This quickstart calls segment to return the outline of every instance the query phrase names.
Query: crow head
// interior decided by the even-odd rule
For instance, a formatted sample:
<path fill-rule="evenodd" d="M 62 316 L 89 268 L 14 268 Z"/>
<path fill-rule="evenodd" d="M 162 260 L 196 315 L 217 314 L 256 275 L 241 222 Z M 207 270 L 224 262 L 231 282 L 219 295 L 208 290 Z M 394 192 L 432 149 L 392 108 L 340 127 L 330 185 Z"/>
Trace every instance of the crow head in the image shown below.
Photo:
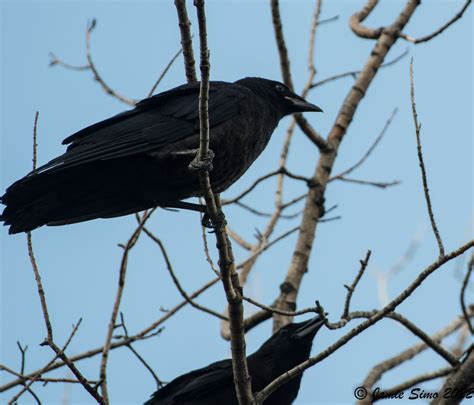
<path fill-rule="evenodd" d="M 281 370 L 282 372 L 286 371 L 300 363 L 308 359 L 311 349 L 314 337 L 321 327 L 323 326 L 324 322 L 318 315 L 316 317 L 300 323 L 294 323 L 286 325 L 274 334 L 271 338 L 266 341 L 254 355 L 260 352 L 260 356 L 267 357 L 266 354 L 275 353 L 274 357 L 278 361 L 275 367 L 279 368 L 280 364 L 286 366 L 287 370 Z M 287 359 L 289 360 L 283 361 L 280 359 Z"/>
<path fill-rule="evenodd" d="M 301 112 L 322 112 L 321 108 L 307 101 L 293 92 L 285 85 L 279 82 L 261 78 L 249 77 L 235 82 L 251 89 L 256 94 L 263 98 L 275 108 L 282 117 L 291 114 Z"/>

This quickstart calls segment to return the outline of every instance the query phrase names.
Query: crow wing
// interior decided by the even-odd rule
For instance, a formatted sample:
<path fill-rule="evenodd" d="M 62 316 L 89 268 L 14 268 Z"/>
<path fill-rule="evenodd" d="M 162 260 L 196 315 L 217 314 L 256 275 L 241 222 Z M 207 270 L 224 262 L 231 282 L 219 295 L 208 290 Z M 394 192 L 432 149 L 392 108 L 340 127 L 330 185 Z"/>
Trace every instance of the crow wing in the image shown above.
<path fill-rule="evenodd" d="M 198 402 L 209 395 L 215 395 L 216 391 L 222 389 L 226 386 L 233 387 L 233 376 L 231 360 L 227 359 L 212 364 L 206 367 L 192 371 L 177 378 L 153 394 L 152 398 L 145 404 L 157 404 L 170 405 L 188 403 L 194 401 Z"/>
<path fill-rule="evenodd" d="M 143 100 L 136 104 L 135 108 L 112 117 L 83 129 L 65 139 L 62 144 L 69 144 L 66 152 L 35 171 L 36 175 L 43 172 L 51 172 L 94 161 L 111 159 L 155 151 L 199 133 L 199 83 L 186 84 Z M 236 84 L 223 82 L 211 82 L 209 94 L 209 124 L 211 128 L 224 122 L 238 115 L 242 104 L 251 99 L 253 93 L 244 87 Z"/>

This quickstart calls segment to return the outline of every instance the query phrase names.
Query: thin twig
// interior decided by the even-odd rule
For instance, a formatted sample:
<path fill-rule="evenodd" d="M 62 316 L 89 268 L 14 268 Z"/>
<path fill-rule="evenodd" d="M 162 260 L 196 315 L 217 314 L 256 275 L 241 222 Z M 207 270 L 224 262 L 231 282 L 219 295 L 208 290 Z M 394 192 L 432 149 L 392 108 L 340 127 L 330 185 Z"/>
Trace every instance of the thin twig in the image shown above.
<path fill-rule="evenodd" d="M 156 329 L 188 304 L 188 301 L 184 300 L 169 310 L 164 315 L 147 327 L 129 338 L 123 338 L 111 344 L 110 350 L 125 346 L 136 341 L 144 340 L 152 337 L 161 332 L 161 329 Z M 46 372 L 52 371 L 65 366 L 67 364 L 63 361 L 58 361 L 46 366 L 27 375 L 23 378 L 33 378 L 37 375 L 41 375 Z M 104 347 L 102 346 L 70 357 L 71 362 L 75 363 L 76 362 L 84 359 L 93 357 L 103 352 Z M 192 299 L 196 298 L 211 287 L 219 282 L 220 278 L 216 277 L 205 284 L 189 296 Z M 1 386 L 0 387 L 0 393 L 8 390 L 23 383 L 24 379 L 17 379 Z"/>
<path fill-rule="evenodd" d="M 329 180 L 329 182 L 345 176 L 349 174 L 362 165 L 372 153 L 376 147 L 382 139 L 385 134 L 390 126 L 394 118 L 398 111 L 398 108 L 395 108 L 392 112 L 390 116 L 387 120 L 383 128 L 377 137 L 360 160 L 359 160 L 352 166 L 336 175 L 332 176 Z"/>
<path fill-rule="evenodd" d="M 117 290 L 111 316 L 108 327 L 100 364 L 100 371 L 99 375 L 101 390 L 104 401 L 108 404 L 109 402 L 107 383 L 107 365 L 109 353 L 112 341 L 113 333 L 116 325 L 116 321 L 118 314 L 125 284 L 126 273 L 128 262 L 128 258 L 131 250 L 136 243 L 146 222 L 150 217 L 154 211 L 154 209 L 145 212 L 138 226 L 124 247 L 124 250 L 121 261 Z"/>
<path fill-rule="evenodd" d="M 243 296 L 243 299 L 248 302 L 272 314 L 278 314 L 286 316 L 292 316 L 292 317 L 301 315 L 309 313 L 317 313 L 318 309 L 317 307 L 312 307 L 306 308 L 302 310 L 296 311 L 286 311 L 280 310 L 272 306 L 268 306 L 261 303 L 249 297 Z"/>
<path fill-rule="evenodd" d="M 237 269 L 243 268 L 243 267 L 262 253 L 280 241 L 284 239 L 299 230 L 299 226 L 297 226 L 280 235 L 270 242 L 265 241 L 265 242 L 261 244 L 253 251 L 249 257 L 242 262 L 237 265 Z"/>
<path fill-rule="evenodd" d="M 37 382 L 42 382 L 46 384 L 49 383 L 65 383 L 80 384 L 80 380 L 69 378 L 51 378 L 39 377 L 34 379 Z M 0 371 L 2 370 L 7 372 L 17 377 L 21 378 L 25 380 L 30 380 L 34 378 L 34 376 L 27 376 L 20 372 L 17 372 L 4 365 L 0 364 Z M 90 384 L 96 384 L 98 381 L 91 380 L 87 382 Z"/>
<path fill-rule="evenodd" d="M 353 79 L 357 79 L 358 75 L 363 72 L 360 70 L 356 70 L 338 74 L 333 76 L 328 77 L 312 84 L 311 83 L 310 89 L 312 89 L 336 80 L 338 80 L 347 77 L 352 77 Z M 387 67 L 397 63 L 410 53 L 408 47 L 404 52 L 396 57 L 392 60 L 387 62 L 380 65 L 379 69 Z"/>
<path fill-rule="evenodd" d="M 182 287 L 180 282 L 178 278 L 175 273 L 167 252 L 161 240 L 152 233 L 148 229 L 144 228 L 144 231 L 147 236 L 158 245 L 166 264 L 167 269 L 176 287 L 184 299 L 186 299 L 191 306 L 204 312 L 214 316 L 220 319 L 228 320 L 228 318 L 213 310 L 199 304 L 193 301 Z"/>
<path fill-rule="evenodd" d="M 163 386 L 163 383 L 158 377 L 153 369 L 146 361 L 135 349 L 130 342 L 127 346 L 130 350 L 143 365 L 150 373 L 155 381 L 158 389 Z M 120 312 L 121 325 L 120 323 L 119 327 L 120 325 L 124 331 L 125 338 L 129 338 L 128 330 L 125 323 L 124 316 L 122 312 Z"/>
<path fill-rule="evenodd" d="M 469 329 L 472 335 L 474 335 L 474 327 L 468 315 L 468 312 L 466 307 L 465 298 L 465 294 L 469 281 L 469 280 L 474 268 L 474 253 L 473 253 L 467 267 L 467 271 L 463 281 L 462 288 L 460 294 L 460 300 L 462 311 L 464 315 Z"/>
<path fill-rule="evenodd" d="M 362 384 L 368 391 L 370 395 L 371 391 L 371 387 L 373 386 L 382 378 L 383 374 L 400 365 L 412 359 L 419 354 L 427 349 L 428 345 L 425 343 L 417 343 L 394 356 L 383 361 L 372 368 Z M 459 317 L 430 337 L 434 341 L 439 342 L 456 331 L 466 323 L 463 317 Z M 372 396 L 368 395 L 363 401 L 359 401 L 360 404 L 371 404 Z M 471 310 L 470 315 L 474 316 L 474 311 Z"/>
<path fill-rule="evenodd" d="M 34 253 L 32 239 L 32 233 L 27 231 L 27 243 L 28 253 L 33 271 L 34 272 L 36 284 L 41 305 L 44 320 L 47 332 L 47 338 L 45 339 L 52 341 L 53 339 L 53 332 L 49 316 L 49 314 L 46 302 L 45 293 L 42 282 L 38 267 Z M 32 168 L 34 172 L 36 170 L 37 160 L 37 126 L 38 122 L 39 112 L 36 112 L 35 116 L 33 132 L 33 149 Z"/>
<path fill-rule="evenodd" d="M 429 41 L 440 34 L 453 24 L 462 17 L 464 13 L 467 9 L 470 4 L 471 4 L 472 0 L 466 0 L 461 10 L 451 19 L 437 30 L 430 34 L 416 39 L 403 33 L 398 36 L 412 43 L 417 44 Z"/>
<path fill-rule="evenodd" d="M 351 183 L 371 186 L 384 189 L 390 187 L 396 186 L 402 183 L 398 180 L 394 180 L 389 182 L 380 182 L 364 180 L 348 178 L 346 177 L 339 177 L 335 180 Z"/>
<path fill-rule="evenodd" d="M 451 260 L 459 256 L 468 250 L 474 247 L 474 241 L 470 241 L 462 246 L 437 260 L 421 272 L 412 284 L 411 284 L 393 300 L 381 310 L 377 311 L 375 315 L 358 325 L 319 354 L 302 363 L 280 376 L 268 385 L 256 395 L 256 399 L 259 404 L 273 392 L 288 381 L 303 372 L 308 368 L 320 362 L 346 344 L 356 336 L 382 319 L 390 313 L 416 290 L 427 277 L 442 266 Z"/>
<path fill-rule="evenodd" d="M 245 190 L 237 195 L 237 196 L 230 199 L 222 199 L 222 205 L 226 205 L 238 202 L 239 201 L 253 190 L 254 190 L 256 186 L 260 184 L 262 182 L 281 173 L 280 169 L 277 169 L 262 176 L 257 179 Z"/>
<path fill-rule="evenodd" d="M 180 48 L 168 63 L 167 65 L 158 78 L 150 90 L 147 96 L 147 97 L 151 97 L 156 89 L 163 79 L 169 70 L 182 52 L 183 50 L 184 49 Z"/>
<path fill-rule="evenodd" d="M 410 62 L 410 92 L 412 111 L 413 119 L 414 121 L 417 145 L 418 158 L 422 176 L 423 188 L 431 225 L 438 245 L 440 258 L 444 255 L 444 247 L 435 219 L 432 208 L 431 199 L 428 186 L 425 165 L 423 159 L 420 132 L 421 126 L 418 122 L 415 100 L 413 69 L 413 57 Z"/>
<path fill-rule="evenodd" d="M 50 61 L 48 66 L 52 67 L 57 65 L 69 70 L 81 71 L 90 70 L 90 66 L 88 64 L 84 65 L 73 65 L 65 62 L 59 59 L 53 52 L 49 52 Z"/>
<path fill-rule="evenodd" d="M 364 259 L 360 261 L 360 269 L 351 286 L 345 285 L 344 286 L 348 291 L 346 296 L 343 313 L 341 318 L 346 320 L 350 310 L 350 305 L 353 293 L 364 273 L 367 267 L 371 255 L 371 251 L 369 249 Z"/>
<path fill-rule="evenodd" d="M 384 397 L 391 397 L 412 387 L 417 386 L 421 383 L 433 380 L 438 378 L 443 377 L 449 374 L 453 371 L 453 367 L 446 367 L 434 371 L 428 372 L 412 378 L 406 381 L 391 388 L 387 389 L 383 389 Z M 384 398 L 375 395 L 372 399 L 372 403 Z"/>
<path fill-rule="evenodd" d="M 248 242 L 240 235 L 235 231 L 228 226 L 227 229 L 228 235 L 237 243 L 243 248 L 247 250 L 251 250 L 253 246 L 252 244 Z"/>
<path fill-rule="evenodd" d="M 104 91 L 111 96 L 128 105 L 133 106 L 135 105 L 136 101 L 121 95 L 114 90 L 105 82 L 103 78 L 99 73 L 96 67 L 91 54 L 91 47 L 90 40 L 91 34 L 94 29 L 96 25 L 96 21 L 94 18 L 88 25 L 86 32 L 86 57 L 89 66 L 94 76 L 94 78 L 101 86 Z"/>

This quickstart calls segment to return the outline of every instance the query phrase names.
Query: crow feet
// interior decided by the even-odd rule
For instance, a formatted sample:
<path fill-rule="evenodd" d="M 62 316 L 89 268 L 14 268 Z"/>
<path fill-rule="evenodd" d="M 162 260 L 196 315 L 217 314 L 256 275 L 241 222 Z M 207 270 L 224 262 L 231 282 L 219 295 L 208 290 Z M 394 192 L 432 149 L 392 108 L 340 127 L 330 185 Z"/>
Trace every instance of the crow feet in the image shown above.
<path fill-rule="evenodd" d="M 213 221 L 210 216 L 206 211 L 204 214 L 201 222 L 204 227 L 208 228 L 213 229 L 213 233 L 214 232 L 218 230 L 222 230 L 227 224 L 224 214 L 221 212 L 219 212 L 217 218 Z"/>
<path fill-rule="evenodd" d="M 202 159 L 199 155 L 199 151 L 195 157 L 188 166 L 188 168 L 191 172 L 212 171 L 213 167 L 213 159 L 215 155 L 213 151 L 209 148 L 207 156 L 202 157 Z"/>

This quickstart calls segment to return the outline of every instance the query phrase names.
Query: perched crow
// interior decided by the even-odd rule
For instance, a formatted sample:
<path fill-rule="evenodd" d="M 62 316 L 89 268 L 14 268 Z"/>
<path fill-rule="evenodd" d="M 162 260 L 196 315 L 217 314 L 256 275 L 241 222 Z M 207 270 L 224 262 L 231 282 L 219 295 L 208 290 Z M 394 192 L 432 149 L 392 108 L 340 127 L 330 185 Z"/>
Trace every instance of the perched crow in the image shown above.
<path fill-rule="evenodd" d="M 1 198 L 1 203 L 7 206 L 0 217 L 11 233 L 27 232 L 43 225 L 63 225 L 99 218 L 116 217 L 155 207 L 181 208 L 204 211 L 203 206 L 181 201 L 190 197 L 202 195 L 196 171 L 191 164 L 199 146 L 199 82 L 183 85 L 141 101 L 132 109 L 90 126 L 66 138 L 62 143 L 68 145 L 66 152 L 10 186 Z M 264 149 L 280 119 L 290 113 L 322 110 L 318 107 L 304 100 L 281 83 L 261 78 L 245 78 L 232 83 L 216 81 L 210 84 L 209 99 L 210 148 L 215 155 L 212 163 L 211 182 L 214 192 L 222 192 L 237 180 L 250 166 Z"/>
<path fill-rule="evenodd" d="M 313 338 L 323 324 L 322 318 L 316 317 L 301 323 L 289 324 L 276 333 L 269 339 L 253 354 L 247 358 L 253 393 L 258 392 L 280 375 L 306 360 L 310 355 Z M 153 394 L 151 399 L 144 404 L 147 405 L 238 405 L 234 385 L 231 359 L 226 359 L 197 370 L 192 371 L 175 379 Z M 270 395 L 264 403 L 271 405 L 291 405 L 297 396 L 301 381 L 302 373 L 285 384 Z"/>

